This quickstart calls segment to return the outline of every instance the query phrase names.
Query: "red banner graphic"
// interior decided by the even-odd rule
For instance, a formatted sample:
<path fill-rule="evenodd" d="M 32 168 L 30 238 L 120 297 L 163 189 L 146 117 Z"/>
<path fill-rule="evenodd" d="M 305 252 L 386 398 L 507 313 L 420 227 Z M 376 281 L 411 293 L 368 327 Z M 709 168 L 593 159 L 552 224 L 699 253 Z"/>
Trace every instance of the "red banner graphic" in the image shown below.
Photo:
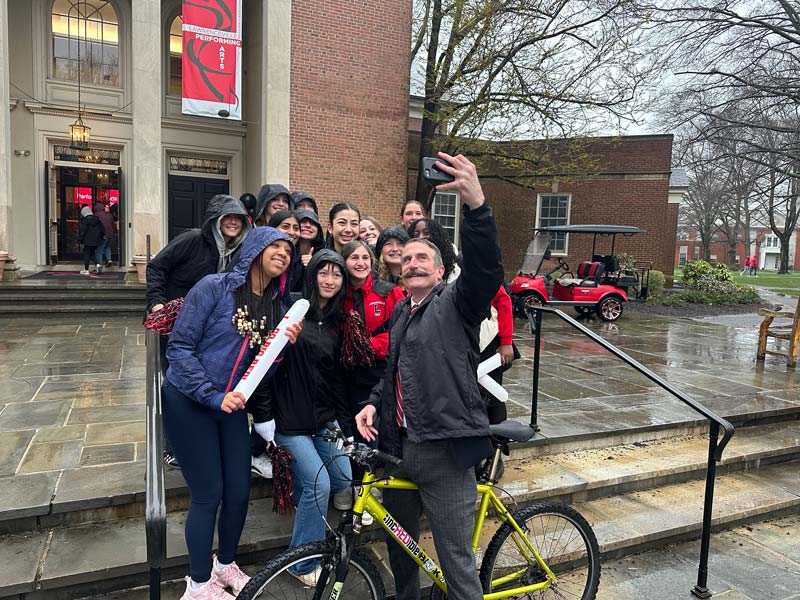
<path fill-rule="evenodd" d="M 241 120 L 241 94 L 242 32 L 242 0 L 183 0 L 182 113 L 187 114 Z"/>

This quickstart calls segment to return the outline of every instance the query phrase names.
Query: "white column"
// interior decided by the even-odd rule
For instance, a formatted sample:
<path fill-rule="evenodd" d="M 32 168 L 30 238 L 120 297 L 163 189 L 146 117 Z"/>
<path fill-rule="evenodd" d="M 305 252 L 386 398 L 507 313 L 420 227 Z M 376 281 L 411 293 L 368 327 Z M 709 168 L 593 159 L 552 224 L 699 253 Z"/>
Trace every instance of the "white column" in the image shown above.
<path fill-rule="evenodd" d="M 128 204 L 133 207 L 133 254 L 145 254 L 146 235 L 151 235 L 151 248 L 154 253 L 161 248 L 163 192 L 161 130 L 161 103 L 162 97 L 160 0 L 137 0 L 132 3 L 132 71 L 133 77 L 132 100 L 133 126 L 133 155 L 132 184 L 129 188 Z"/>
<path fill-rule="evenodd" d="M 270 0 L 264 3 L 264 34 L 262 38 L 262 53 L 263 59 L 261 115 L 263 143 L 261 161 L 262 182 L 280 183 L 289 186 L 290 166 L 290 95 L 291 73 L 291 28 L 292 0 Z"/>
<path fill-rule="evenodd" d="M 11 234 L 12 227 L 11 218 L 12 201 L 11 184 L 11 139 L 10 116 L 10 83 L 8 33 L 8 5 L 7 0 L 0 0 L 0 251 L 6 251 L 13 254 Z"/>

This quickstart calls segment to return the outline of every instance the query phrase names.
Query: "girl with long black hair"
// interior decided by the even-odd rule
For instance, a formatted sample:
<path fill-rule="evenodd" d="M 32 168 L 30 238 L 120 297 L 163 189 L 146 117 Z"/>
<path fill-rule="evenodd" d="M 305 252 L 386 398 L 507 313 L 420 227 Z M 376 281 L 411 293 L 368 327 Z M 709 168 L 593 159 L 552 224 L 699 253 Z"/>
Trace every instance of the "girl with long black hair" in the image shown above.
<path fill-rule="evenodd" d="M 304 295 L 310 304 L 303 329 L 296 342 L 286 353 L 275 375 L 268 383 L 268 394 L 248 404 L 254 416 L 254 429 L 269 441 L 272 433 L 265 424 L 274 423 L 274 441 L 289 450 L 294 459 L 291 463 L 294 487 L 294 501 L 297 506 L 290 547 L 325 539 L 325 517 L 329 497 L 333 492 L 335 508 L 344 510 L 352 506 L 351 471 L 347 457 L 332 444 L 319 437 L 326 429 L 327 422 L 340 423 L 346 432 L 348 409 L 340 362 L 344 320 L 343 309 L 348 274 L 342 256 L 331 250 L 324 249 L 314 253 L 306 269 Z M 300 563 L 289 571 L 309 586 L 315 582 L 319 567 L 315 564 Z"/>

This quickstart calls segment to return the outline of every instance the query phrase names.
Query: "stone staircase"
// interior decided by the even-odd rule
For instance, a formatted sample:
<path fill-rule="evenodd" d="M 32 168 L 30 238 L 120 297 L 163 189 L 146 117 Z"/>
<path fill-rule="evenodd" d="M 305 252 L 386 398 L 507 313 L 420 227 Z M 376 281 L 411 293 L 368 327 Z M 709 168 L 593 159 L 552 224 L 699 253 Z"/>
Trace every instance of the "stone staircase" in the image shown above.
<path fill-rule="evenodd" d="M 588 434 L 542 436 L 514 448 L 500 486 L 518 506 L 545 499 L 571 503 L 592 523 L 605 560 L 700 537 L 707 448 L 707 426 L 694 419 L 680 419 Z M 0 597 L 18 600 L 96 598 L 111 592 L 120 600 L 146 597 L 143 591 L 134 589 L 147 583 L 144 513 L 144 461 L 120 466 L 105 466 L 64 472 L 52 493 L 47 473 L 13 477 L 16 484 L 0 489 Z M 714 516 L 715 530 L 800 512 L 800 402 L 787 401 L 780 408 L 751 406 L 720 412 L 738 427 L 718 469 Z M 256 564 L 285 548 L 290 538 L 291 519 L 273 514 L 270 483 L 256 481 L 240 549 L 241 564 Z M 184 576 L 188 565 L 182 530 L 189 496 L 178 470 L 168 471 L 168 557 L 161 576 L 167 581 Z M 179 584 L 164 583 L 174 596 Z M 380 535 L 374 526 L 364 540 Z"/>
<path fill-rule="evenodd" d="M 145 299 L 145 286 L 140 284 L 108 282 L 97 283 L 24 281 L 0 284 L 0 317 L 28 316 L 63 314 L 90 315 L 110 317 L 129 316 L 140 316 L 144 315 Z"/>

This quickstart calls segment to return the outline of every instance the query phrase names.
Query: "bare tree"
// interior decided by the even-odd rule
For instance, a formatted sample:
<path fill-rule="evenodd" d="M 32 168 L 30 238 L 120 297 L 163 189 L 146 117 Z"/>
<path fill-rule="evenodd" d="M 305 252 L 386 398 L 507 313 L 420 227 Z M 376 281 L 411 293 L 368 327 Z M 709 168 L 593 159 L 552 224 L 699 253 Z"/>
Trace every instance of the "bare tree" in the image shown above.
<path fill-rule="evenodd" d="M 507 146 L 501 151 L 493 140 L 516 140 L 543 137 L 566 138 L 591 132 L 601 119 L 619 121 L 632 118 L 633 101 L 655 59 L 638 48 L 642 32 L 637 26 L 639 18 L 632 0 L 415 0 L 414 58 L 412 80 L 425 95 L 418 157 L 432 155 L 434 147 L 484 158 L 511 161 L 530 176 L 546 174 L 550 166 L 543 155 L 519 145 L 511 155 Z M 429 206 L 432 192 L 419 171 L 415 198 Z"/>

